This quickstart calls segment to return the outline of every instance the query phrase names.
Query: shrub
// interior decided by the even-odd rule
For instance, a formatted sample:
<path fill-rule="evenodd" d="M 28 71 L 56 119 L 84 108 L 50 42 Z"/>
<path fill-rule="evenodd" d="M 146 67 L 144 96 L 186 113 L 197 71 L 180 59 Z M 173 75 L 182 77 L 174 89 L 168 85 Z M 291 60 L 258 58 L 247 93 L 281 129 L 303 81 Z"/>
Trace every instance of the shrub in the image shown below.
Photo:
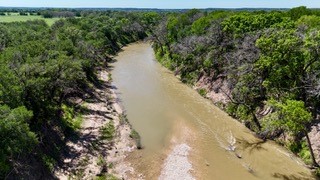
<path fill-rule="evenodd" d="M 11 109 L 7 106 L 0 106 L 0 140 L 1 138 L 0 145 L 0 180 L 8 172 L 11 167 L 11 161 L 19 157 L 17 156 L 19 155 L 30 152 L 37 143 L 37 139 L 35 133 L 31 132 L 29 127 L 28 122 L 33 115 L 31 111 L 29 111 L 24 107 L 20 107 L 15 109 Z"/>
<path fill-rule="evenodd" d="M 55 164 L 56 166 L 56 162 L 52 157 L 45 155 L 42 156 L 42 161 L 43 163 L 51 173 L 52 172 L 54 171 Z"/>
<path fill-rule="evenodd" d="M 100 130 L 102 134 L 101 138 L 104 140 L 112 140 L 115 134 L 115 128 L 113 122 L 111 122 L 107 123 L 104 127 L 103 126 Z"/>
<path fill-rule="evenodd" d="M 95 177 L 94 179 L 97 180 L 118 180 L 120 179 L 111 174 L 106 174 L 104 175 Z"/>
<path fill-rule="evenodd" d="M 198 92 L 201 96 L 206 97 L 207 92 L 206 89 L 201 88 L 201 89 L 198 90 Z"/>
<path fill-rule="evenodd" d="M 74 110 L 75 109 L 64 104 L 62 105 L 63 115 L 63 122 L 66 127 L 67 128 L 71 128 L 72 131 L 75 131 L 81 128 L 81 125 L 83 121 L 83 117 L 75 112 Z"/>
<path fill-rule="evenodd" d="M 141 138 L 138 132 L 133 129 L 132 129 L 130 134 L 130 138 L 134 139 L 136 143 L 138 149 L 142 149 Z"/>

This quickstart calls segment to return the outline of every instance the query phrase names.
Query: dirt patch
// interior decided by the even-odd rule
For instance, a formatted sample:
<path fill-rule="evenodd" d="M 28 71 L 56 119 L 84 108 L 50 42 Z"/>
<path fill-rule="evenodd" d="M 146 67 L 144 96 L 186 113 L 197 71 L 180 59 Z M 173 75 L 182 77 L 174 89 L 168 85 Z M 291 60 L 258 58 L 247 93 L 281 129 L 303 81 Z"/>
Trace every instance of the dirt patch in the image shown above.
<path fill-rule="evenodd" d="M 208 76 L 202 76 L 199 80 L 199 81 L 195 83 L 194 88 L 195 89 L 197 90 L 204 89 L 206 90 L 206 94 L 205 97 L 209 99 L 214 103 L 219 103 L 226 104 L 230 101 L 228 97 L 229 95 L 230 97 L 230 90 L 227 85 L 227 82 L 225 81 L 221 78 L 219 78 L 214 81 L 212 81 L 212 77 Z"/>

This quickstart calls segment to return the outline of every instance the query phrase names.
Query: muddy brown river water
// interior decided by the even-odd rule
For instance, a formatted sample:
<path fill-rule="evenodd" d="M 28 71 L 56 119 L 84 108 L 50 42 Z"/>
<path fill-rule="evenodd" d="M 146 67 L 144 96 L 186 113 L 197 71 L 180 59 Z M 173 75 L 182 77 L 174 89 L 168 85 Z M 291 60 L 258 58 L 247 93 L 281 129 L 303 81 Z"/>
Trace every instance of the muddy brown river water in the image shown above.
<path fill-rule="evenodd" d="M 116 58 L 117 62 L 113 64 L 114 68 L 112 72 L 113 84 L 117 87 L 117 91 L 128 116 L 129 121 L 141 136 L 144 149 L 129 154 L 128 160 L 139 174 L 146 179 L 158 179 L 164 166 L 165 160 L 176 145 L 185 144 L 191 147 L 188 158 L 192 165 L 192 169 L 190 172 L 195 179 L 221 180 L 236 179 L 314 179 L 311 173 L 299 159 L 282 147 L 271 141 L 264 143 L 255 137 L 248 129 L 215 106 L 208 100 L 203 98 L 193 89 L 183 84 L 169 71 L 156 62 L 150 43 L 142 42 L 132 44 L 124 48 Z"/>

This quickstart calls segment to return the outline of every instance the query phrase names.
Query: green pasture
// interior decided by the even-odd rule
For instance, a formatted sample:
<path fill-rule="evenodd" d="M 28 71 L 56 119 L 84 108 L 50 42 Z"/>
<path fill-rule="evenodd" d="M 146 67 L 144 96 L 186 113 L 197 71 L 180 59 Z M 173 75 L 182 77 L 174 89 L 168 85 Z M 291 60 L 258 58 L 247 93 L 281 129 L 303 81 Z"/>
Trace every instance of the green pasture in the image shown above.
<path fill-rule="evenodd" d="M 31 20 L 35 20 L 42 19 L 50 26 L 56 21 L 60 18 L 43 18 L 42 16 L 34 15 L 25 16 L 21 16 L 17 14 L 12 14 L 10 15 L 4 16 L 0 16 L 0 22 L 22 22 Z"/>

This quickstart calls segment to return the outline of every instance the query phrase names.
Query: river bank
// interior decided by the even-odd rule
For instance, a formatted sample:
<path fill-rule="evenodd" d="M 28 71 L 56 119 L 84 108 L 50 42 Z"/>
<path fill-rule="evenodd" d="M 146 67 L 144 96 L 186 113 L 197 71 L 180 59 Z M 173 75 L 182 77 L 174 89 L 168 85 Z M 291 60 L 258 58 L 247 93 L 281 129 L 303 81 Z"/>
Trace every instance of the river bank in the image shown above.
<path fill-rule="evenodd" d="M 285 178 L 312 179 L 314 178 L 310 171 L 303 164 L 299 159 L 282 147 L 272 142 L 264 142 L 257 138 L 244 126 L 213 105 L 211 101 L 202 97 L 193 89 L 180 82 L 173 73 L 163 67 L 155 60 L 155 56 L 150 44 L 139 42 L 128 46 L 115 58 L 117 62 L 113 64 L 113 82 L 125 108 L 130 122 L 140 135 L 144 149 L 130 153 L 127 159 L 141 179 L 158 179 L 167 167 L 175 167 L 166 164 L 175 155 L 175 148 L 182 144 L 187 144 L 190 148 L 188 158 L 193 170 L 183 171 L 190 173 L 196 179 L 276 179 L 280 177 Z M 192 134 L 185 133 L 185 138 L 180 141 L 172 141 L 186 126 Z M 184 163 L 189 167 L 188 163 Z"/>
<path fill-rule="evenodd" d="M 77 99 L 78 105 L 87 109 L 86 111 L 91 112 L 83 115 L 83 122 L 79 131 L 79 136 L 76 140 L 72 139 L 67 140 L 67 147 L 70 153 L 63 160 L 64 164 L 63 167 L 57 169 L 55 172 L 56 177 L 60 179 L 78 178 L 85 179 L 92 179 L 98 177 L 105 177 L 110 178 L 114 176 L 118 178 L 126 178 L 126 174 L 129 172 L 133 172 L 133 168 L 128 165 L 124 160 L 128 153 L 132 151 L 136 148 L 136 143 L 130 136 L 132 129 L 125 117 L 124 113 L 114 89 L 110 84 L 111 78 L 109 69 L 105 68 L 101 68 L 97 73 L 100 83 L 99 87 L 95 87 L 93 93 L 95 98 L 88 100 Z M 107 134 L 108 138 L 104 138 Z"/>
<path fill-rule="evenodd" d="M 195 83 L 196 84 L 192 87 L 199 92 L 200 90 L 204 90 L 205 93 L 201 94 L 206 98 L 207 98 L 220 108 L 225 111 L 226 110 L 226 106 L 230 101 L 231 94 L 231 90 L 228 88 L 227 83 L 223 78 L 219 78 L 214 81 L 212 81 L 213 78 L 209 76 L 203 76 Z M 308 135 L 310 138 L 312 148 L 314 152 L 317 163 L 320 163 L 320 144 L 319 140 L 320 134 L 320 123 L 318 122 L 319 123 L 314 123 L 311 127 L 309 132 Z M 257 117 L 259 121 L 260 120 L 267 115 L 272 112 L 272 109 L 267 107 L 263 107 L 265 108 L 261 108 L 255 112 Z M 283 135 L 274 139 L 277 140 L 283 144 L 284 144 L 289 140 L 285 137 L 290 135 Z M 243 121 L 237 120 L 239 121 L 245 125 Z"/>

